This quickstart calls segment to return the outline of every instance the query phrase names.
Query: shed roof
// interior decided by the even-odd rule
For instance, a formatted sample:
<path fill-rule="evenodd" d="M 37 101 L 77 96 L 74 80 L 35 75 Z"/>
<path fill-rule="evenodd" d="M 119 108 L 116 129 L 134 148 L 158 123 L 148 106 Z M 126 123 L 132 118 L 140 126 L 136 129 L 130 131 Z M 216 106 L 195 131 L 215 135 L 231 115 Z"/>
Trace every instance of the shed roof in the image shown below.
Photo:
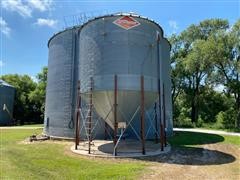
<path fill-rule="evenodd" d="M 0 79 L 0 86 L 4 86 L 13 87 L 13 86 L 4 81 Z"/>

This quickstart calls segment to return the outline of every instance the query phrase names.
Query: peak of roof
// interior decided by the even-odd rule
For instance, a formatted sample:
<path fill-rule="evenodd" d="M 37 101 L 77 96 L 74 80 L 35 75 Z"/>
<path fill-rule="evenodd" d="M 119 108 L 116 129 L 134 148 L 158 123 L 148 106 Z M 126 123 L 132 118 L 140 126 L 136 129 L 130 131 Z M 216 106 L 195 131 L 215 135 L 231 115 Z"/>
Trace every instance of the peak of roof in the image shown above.
<path fill-rule="evenodd" d="M 13 87 L 13 86 L 4 81 L 0 79 L 0 86 L 4 86 Z"/>

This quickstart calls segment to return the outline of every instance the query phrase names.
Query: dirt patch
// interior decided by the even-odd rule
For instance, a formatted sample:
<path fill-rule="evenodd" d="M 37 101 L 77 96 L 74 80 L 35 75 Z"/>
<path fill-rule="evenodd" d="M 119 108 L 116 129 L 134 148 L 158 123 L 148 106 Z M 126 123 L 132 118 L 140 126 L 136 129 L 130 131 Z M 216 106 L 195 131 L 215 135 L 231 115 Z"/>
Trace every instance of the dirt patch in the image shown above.
<path fill-rule="evenodd" d="M 29 139 L 29 137 L 27 138 L 22 141 L 18 142 L 18 144 L 39 144 L 43 143 L 50 144 L 56 144 L 67 145 L 65 146 L 69 145 L 69 146 L 73 144 L 73 142 L 62 140 L 44 140 L 32 141 L 32 143 Z"/>
<path fill-rule="evenodd" d="M 172 150 L 169 154 L 155 157 L 148 158 L 142 159 L 148 162 L 150 173 L 142 175 L 140 179 L 203 179 L 240 179 L 240 148 L 236 146 L 232 145 L 222 144 L 211 144 L 202 146 L 194 147 L 190 147 L 172 148 Z"/>

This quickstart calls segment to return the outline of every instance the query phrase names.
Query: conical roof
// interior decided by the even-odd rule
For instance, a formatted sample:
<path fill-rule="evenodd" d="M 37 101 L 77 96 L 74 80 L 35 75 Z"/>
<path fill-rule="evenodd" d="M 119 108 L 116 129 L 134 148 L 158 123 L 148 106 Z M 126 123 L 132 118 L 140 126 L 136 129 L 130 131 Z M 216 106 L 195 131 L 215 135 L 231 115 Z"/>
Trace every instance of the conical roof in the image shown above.
<path fill-rule="evenodd" d="M 13 87 L 13 86 L 4 81 L 0 79 L 0 86 L 4 86 Z"/>

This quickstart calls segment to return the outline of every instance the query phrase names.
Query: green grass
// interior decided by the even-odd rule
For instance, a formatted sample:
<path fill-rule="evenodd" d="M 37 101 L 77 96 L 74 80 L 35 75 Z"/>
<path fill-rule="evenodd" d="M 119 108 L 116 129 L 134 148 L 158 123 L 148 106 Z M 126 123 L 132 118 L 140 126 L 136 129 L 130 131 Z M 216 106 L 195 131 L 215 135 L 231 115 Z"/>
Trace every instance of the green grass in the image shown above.
<path fill-rule="evenodd" d="M 22 125 L 8 126 L 2 126 L 3 127 L 39 127 L 43 128 L 45 126 L 42 124 L 29 124 L 27 125 Z M 1 127 L 1 126 L 0 126 L 0 127 Z"/>
<path fill-rule="evenodd" d="M 114 160 L 96 159 L 89 159 L 78 156 L 72 156 L 64 154 L 65 145 L 61 144 L 42 142 L 44 143 L 24 144 L 19 144 L 20 141 L 34 133 L 40 133 L 42 130 L 15 130 L 0 130 L 0 134 L 1 138 L 0 147 L 1 156 L 0 161 L 0 179 L 135 179 L 144 168 L 146 164 L 139 162 L 126 162 Z"/>
<path fill-rule="evenodd" d="M 236 145 L 240 147 L 240 138 L 239 136 L 221 135 L 212 134 L 193 132 L 175 132 L 175 135 L 170 138 L 169 141 L 172 146 L 194 146 L 206 144 L 217 143 L 232 144 Z"/>
<path fill-rule="evenodd" d="M 199 128 L 201 129 L 205 129 L 216 130 L 220 130 L 230 132 L 240 132 L 240 129 L 238 128 L 230 128 L 232 129 L 220 128 L 218 127 L 217 123 L 203 123 L 202 127 Z"/>
<path fill-rule="evenodd" d="M 23 125 L 20 127 L 43 127 L 45 125 L 41 124 L 31 124 L 27 125 Z"/>
<path fill-rule="evenodd" d="M 240 147 L 240 137 L 238 136 L 228 136 L 224 135 L 224 140 L 225 138 L 224 143 L 237 145 L 238 146 Z"/>
<path fill-rule="evenodd" d="M 28 144 L 24 144 L 18 143 L 25 138 L 35 133 L 41 133 L 41 129 L 37 129 L 33 130 L 29 129 L 0 129 L 0 179 L 68 179 L 138 179 L 141 175 L 142 172 L 146 172 L 147 163 L 139 161 L 126 161 L 110 159 L 88 158 L 70 154 L 70 152 L 66 155 L 66 145 L 58 143 L 51 143 L 47 142 Z M 240 138 L 236 136 L 230 136 L 201 133 L 191 132 L 178 132 L 168 140 L 173 147 L 194 147 L 205 144 L 218 143 L 233 144 L 240 147 Z"/>

